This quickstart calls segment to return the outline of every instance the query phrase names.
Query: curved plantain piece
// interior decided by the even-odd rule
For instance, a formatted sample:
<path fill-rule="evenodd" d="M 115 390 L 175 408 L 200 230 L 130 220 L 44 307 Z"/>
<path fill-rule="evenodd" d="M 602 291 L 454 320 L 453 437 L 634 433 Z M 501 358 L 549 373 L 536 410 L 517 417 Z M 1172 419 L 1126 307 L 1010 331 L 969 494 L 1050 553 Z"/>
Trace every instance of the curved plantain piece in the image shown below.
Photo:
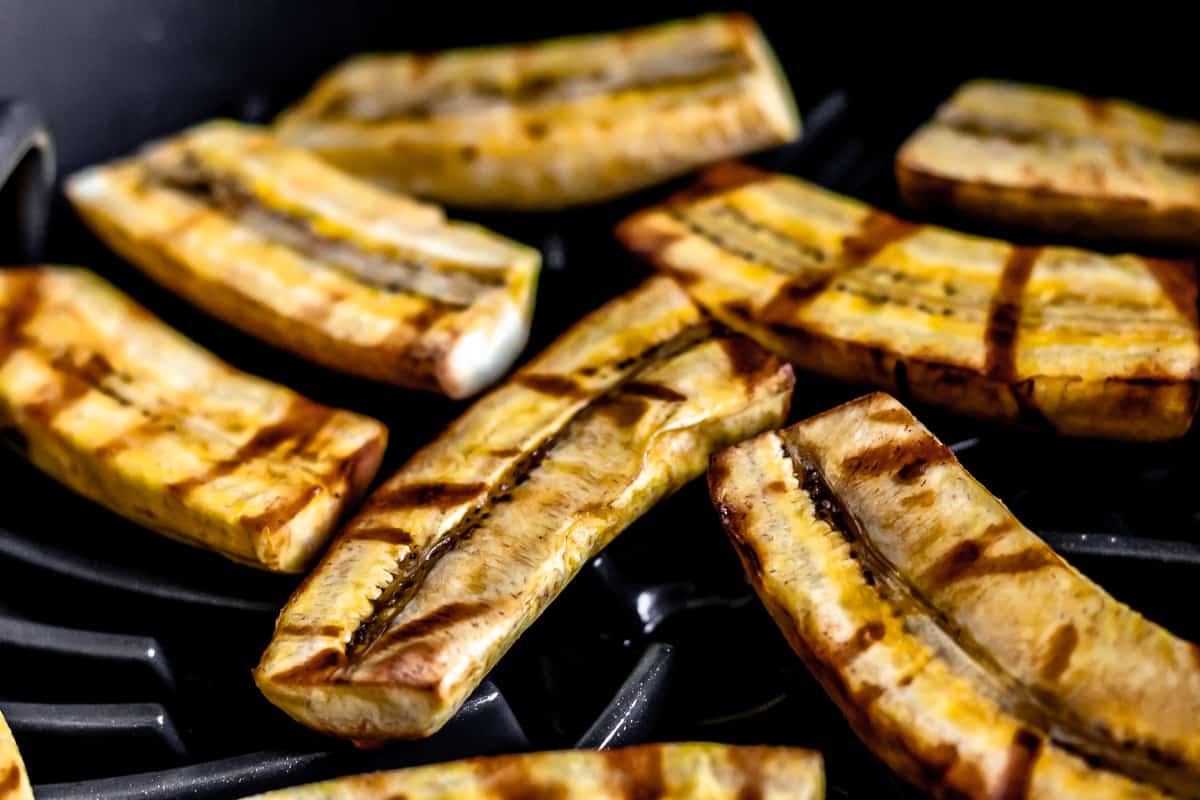
<path fill-rule="evenodd" d="M 95 274 L 79 268 L 44 267 L 0 270 L 0 430 L 8 442 L 41 469 L 75 491 L 156 532 L 260 568 L 298 573 L 312 560 L 343 513 L 363 494 L 378 468 L 386 444 L 387 428 L 373 419 L 315 404 L 287 389 L 237 371 L 177 333 Z"/>
<path fill-rule="evenodd" d="M 33 800 L 33 793 L 18 749 L 2 713 L 0 713 L 0 800 Z M 819 773 L 819 759 L 816 765 Z"/>
<path fill-rule="evenodd" d="M 1026 247 L 907 222 L 794 178 L 731 163 L 711 169 L 697 188 L 662 206 L 644 210 L 618 226 L 624 244 L 679 280 L 712 315 L 804 368 L 852 382 L 877 386 L 975 417 L 1051 430 L 1063 435 L 1156 441 L 1182 436 L 1190 427 L 1200 395 L 1200 334 L 1196 312 L 1197 286 L 1195 264 L 1058 247 Z"/>
<path fill-rule="evenodd" d="M 265 696 L 299 721 L 317 730 L 364 741 L 430 736 L 446 722 L 510 646 L 594 554 L 655 503 L 704 470 L 709 452 L 781 421 L 787 413 L 793 380 L 790 368 L 740 336 L 709 338 L 706 320 L 684 292 L 668 279 L 658 278 L 592 312 L 506 382 L 479 401 L 375 492 L 287 604 L 254 677 Z"/>
<path fill-rule="evenodd" d="M 598 800 L 626 800 L 630 798 L 662 798 L 666 800 L 742 800 L 749 797 L 767 800 L 821 800 L 825 797 L 823 764 L 819 752 L 783 747 L 741 747 L 703 743 L 646 745 L 606 751 L 560 751 L 478 758 L 333 780 L 258 796 L 255 800 L 383 800 L 402 797 L 408 800 L 473 800 L 487 798 L 594 798 Z"/>
<path fill-rule="evenodd" d="M 1104 798 L 1195 797 L 1200 791 L 1200 650 L 1121 604 L 1066 563 L 969 475 L 949 450 L 892 397 L 875 393 L 717 454 L 708 477 L 713 501 L 753 583 L 790 642 L 872 749 L 907 780 L 941 797 Z"/>
<path fill-rule="evenodd" d="M 897 153 L 895 168 L 901 194 L 910 205 L 921 210 L 951 210 L 984 220 L 1050 233 L 1075 235 L 1100 240 L 1200 248 L 1200 123 L 1170 117 L 1124 101 L 1097 99 L 1058 89 L 978 79 L 965 84 L 939 108 L 933 120 L 916 131 Z"/>
<path fill-rule="evenodd" d="M 226 322 L 268 342 L 332 369 L 408 387 L 435 390 L 457 398 L 473 395 L 507 371 L 527 341 L 540 263 L 538 252 L 473 225 L 446 220 L 440 209 L 374 188 L 331 167 L 300 149 L 284 146 L 263 130 L 218 120 L 154 145 L 137 157 L 77 173 L 67 181 L 67 194 L 83 217 L 111 247 L 163 285 Z"/>
<path fill-rule="evenodd" d="M 762 33 L 749 16 L 712 15 L 622 32 L 564 38 L 532 44 L 455 50 L 439 54 L 374 55 L 354 57 L 321 80 L 307 97 L 280 117 L 276 129 L 287 140 L 309 148 L 343 168 L 401 190 L 457 205 L 528 209 L 548 209 L 602 200 L 648 186 L 712 161 L 789 141 L 799 136 L 800 122 L 789 88 Z"/>

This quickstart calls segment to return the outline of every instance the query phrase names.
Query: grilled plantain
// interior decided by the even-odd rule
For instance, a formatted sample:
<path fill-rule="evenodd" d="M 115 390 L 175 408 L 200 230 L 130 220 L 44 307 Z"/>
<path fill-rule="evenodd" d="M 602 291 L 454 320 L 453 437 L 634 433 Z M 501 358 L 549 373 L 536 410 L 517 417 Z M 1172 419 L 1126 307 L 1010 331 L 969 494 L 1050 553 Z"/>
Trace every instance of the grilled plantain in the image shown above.
<path fill-rule="evenodd" d="M 594 311 L 504 384 L 485 396 L 375 492 L 285 608 L 254 677 L 267 698 L 313 729 L 362 741 L 428 736 L 444 724 L 506 650 L 572 578 L 584 562 L 657 501 L 703 471 L 709 452 L 781 420 L 790 405 L 791 369 L 741 337 L 711 337 L 703 314 L 674 283 L 660 277 Z"/>
<path fill-rule="evenodd" d="M 32 790 L 17 746 L 2 714 L 0 714 L 0 800 L 33 800 Z M 819 760 L 807 768 L 816 770 L 816 780 L 820 780 L 820 764 Z"/>
<path fill-rule="evenodd" d="M 607 751 L 559 751 L 480 758 L 339 779 L 260 795 L 259 800 L 380 800 L 403 797 L 409 800 L 473 800 L 477 798 L 597 798 L 604 800 L 655 798 L 722 800 L 761 798 L 772 800 L 821 800 L 824 796 L 823 764 L 819 753 L 794 748 L 770 747 L 741 747 L 703 743 L 645 745 Z"/>
<path fill-rule="evenodd" d="M 1026 424 L 1068 435 L 1141 440 L 1169 439 L 1185 434 L 1196 411 L 1200 373 L 1194 264 L 1057 247 L 1026 247 L 910 223 L 797 179 L 730 163 L 711 170 L 696 190 L 624 221 L 617 232 L 626 245 L 677 278 L 714 316 L 802 367 L 848 381 L 878 386 L 984 419 Z"/>
<path fill-rule="evenodd" d="M 527 341 L 540 260 L 537 252 L 472 225 L 447 221 L 439 209 L 376 188 L 352 178 L 299 149 L 284 146 L 262 130 L 225 121 L 205 124 L 153 146 L 138 157 L 85 171 L 70 178 L 66 191 L 81 214 L 108 244 L 169 289 L 240 329 L 326 367 L 394 384 L 443 392 L 453 397 L 470 396 L 505 373 Z"/>
<path fill-rule="evenodd" d="M 968 474 L 949 451 L 900 404 L 884 394 L 874 394 L 717 454 L 708 476 L 713 500 L 753 584 L 790 642 L 869 746 L 907 780 L 942 797 L 1103 798 L 1196 797 L 1200 789 L 1200 651 L 1114 599 L 1067 564 Z"/>
<path fill-rule="evenodd" d="M 1052 233 L 1062 233 L 1106 240 L 1200 247 L 1200 123 L 1171 118 L 1124 101 L 1095 99 L 1059 89 L 982 80 L 965 83 L 937 112 L 935 118 L 912 135 L 896 156 L 896 173 L 903 198 L 922 210 L 954 210 L 980 219 Z"/>
<path fill-rule="evenodd" d="M 738 14 L 706 16 L 623 32 L 558 39 L 535 44 L 458 50 L 442 53 L 358 56 L 328 74 L 296 107 L 283 114 L 276 127 L 284 138 L 309 148 L 346 169 L 396 188 L 458 205 L 534 209 L 556 208 L 613 197 L 679 175 L 704 163 L 792 140 L 799 135 L 800 123 L 789 88 L 764 37 L 751 18 Z"/>
<path fill-rule="evenodd" d="M 340 515 L 363 493 L 377 470 L 388 435 L 382 424 L 362 416 L 321 406 L 275 384 L 238 372 L 171 329 L 96 275 L 78 268 L 44 267 L 0 270 L 0 432 L 34 464 L 75 491 L 159 533 L 271 571 L 299 572 L 326 541 Z"/>

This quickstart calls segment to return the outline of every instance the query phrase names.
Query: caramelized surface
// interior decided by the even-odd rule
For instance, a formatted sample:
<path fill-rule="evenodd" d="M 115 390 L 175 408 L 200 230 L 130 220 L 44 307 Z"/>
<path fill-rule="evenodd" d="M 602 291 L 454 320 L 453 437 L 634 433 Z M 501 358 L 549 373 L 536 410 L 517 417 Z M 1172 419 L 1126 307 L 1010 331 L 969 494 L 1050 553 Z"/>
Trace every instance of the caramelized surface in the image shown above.
<path fill-rule="evenodd" d="M 790 641 L 846 714 L 860 736 L 908 780 L 941 796 L 998 797 L 1125 797 L 1194 796 L 1200 786 L 1200 650 L 1142 617 L 1070 567 L 968 474 L 948 450 L 890 396 L 874 394 L 718 454 L 709 475 L 713 500 L 757 590 Z"/>
<path fill-rule="evenodd" d="M 719 800 L 758 798 L 765 800 L 820 800 L 825 796 L 821 755 L 807 750 L 759 747 L 735 747 L 714 744 L 688 743 L 684 744 L 654 744 L 602 752 L 580 751 L 550 752 L 473 759 L 335 780 L 258 796 L 263 800 L 376 800 L 402 797 L 411 800 L 471 800 L 487 798 L 596 798 L 600 800 L 623 800 L 627 798 L 661 798 Z"/>
<path fill-rule="evenodd" d="M 160 533 L 259 567 L 290 572 L 302 571 L 325 541 L 339 517 L 365 489 L 377 469 L 385 447 L 387 430 L 375 420 L 316 404 L 282 387 L 237 371 L 178 334 L 94 274 L 78 268 L 46 267 L 0 270 L 0 425 L 9 441 L 41 469 L 74 490 Z"/>
<path fill-rule="evenodd" d="M 258 685 L 271 700 L 310 727 L 362 740 L 426 736 L 442 726 L 506 650 L 592 555 L 657 501 L 703 470 L 710 451 L 783 419 L 792 386 L 791 371 L 749 341 L 736 337 L 708 338 L 703 315 L 674 283 L 660 277 L 613 301 L 584 319 L 502 386 L 485 396 L 379 489 L 345 530 L 281 615 L 274 638 L 256 672 Z"/>
<path fill-rule="evenodd" d="M 278 120 L 282 137 L 311 149 L 347 169 L 403 190 L 461 205 L 532 208 L 551 208 L 604 199 L 678 175 L 704 163 L 787 141 L 799 135 L 799 122 L 790 91 L 754 21 L 740 15 L 714 15 L 617 33 L 572 37 L 530 44 L 457 50 L 436 54 L 369 55 L 353 58 L 322 79 L 308 96 Z"/>
<path fill-rule="evenodd" d="M 0 800 L 33 800 L 33 796 L 21 757 L 11 733 L 2 714 L 0 714 Z M 809 768 L 815 771 L 814 780 L 820 780 L 820 759 L 816 756 Z"/>
<path fill-rule="evenodd" d="M 1140 439 L 1180 437 L 1189 427 L 1196 407 L 1200 356 L 1196 315 L 1196 271 L 1190 262 L 1098 253 L 1063 247 L 1024 247 L 907 222 L 792 177 L 768 174 L 736 164 L 711 169 L 694 192 L 625 220 L 618 232 L 626 245 L 681 282 L 717 318 L 805 368 L 855 382 L 873 384 L 981 418 L 1020 423 L 1069 435 Z"/>
<path fill-rule="evenodd" d="M 448 221 L 439 209 L 373 188 L 336 170 L 303 151 L 281 145 L 264 131 L 227 122 L 205 124 L 152 147 L 137 158 L 88 170 L 69 179 L 67 192 L 88 223 L 113 247 L 161 283 L 229 323 L 327 367 L 401 385 L 435 389 L 457 397 L 473 394 L 508 369 L 527 338 L 540 259 L 537 252 L 472 225 Z"/>
<path fill-rule="evenodd" d="M 992 81 L 973 81 L 964 85 L 939 109 L 934 119 L 914 133 L 897 155 L 897 174 L 904 197 L 918 209 L 950 208 L 985 219 L 1047 231 L 1129 242 L 1200 246 L 1200 123 L 1172 118 L 1121 100 L 1095 99 L 1063 90 Z"/>

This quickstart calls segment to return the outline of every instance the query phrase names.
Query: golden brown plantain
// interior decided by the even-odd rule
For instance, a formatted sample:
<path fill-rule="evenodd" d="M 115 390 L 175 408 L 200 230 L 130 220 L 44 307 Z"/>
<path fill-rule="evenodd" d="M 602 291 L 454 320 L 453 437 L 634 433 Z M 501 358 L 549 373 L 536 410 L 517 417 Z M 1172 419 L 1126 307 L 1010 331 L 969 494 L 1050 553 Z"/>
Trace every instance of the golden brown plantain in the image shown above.
<path fill-rule="evenodd" d="M 1141 798 L 1200 795 L 1200 648 L 1173 635 L 1116 600 L 1067 564 L 967 473 L 950 451 L 897 402 L 885 394 L 871 394 L 785 429 L 765 434 L 714 456 L 708 479 L 713 501 L 757 591 L 794 648 L 842 709 L 859 736 L 907 780 L 942 797 L 997 798 Z"/>
<path fill-rule="evenodd" d="M 239 372 L 180 335 L 93 273 L 75 267 L 0 269 L 0 432 L 37 467 L 77 492 L 154 531 L 255 566 L 285 572 L 300 572 L 322 547 L 342 513 L 360 497 L 375 474 L 386 444 L 387 428 L 373 419 L 316 404 L 285 388 Z"/>
<path fill-rule="evenodd" d="M 741 747 L 703 743 L 676 744 L 655 744 L 604 751 L 561 751 L 479 758 L 333 780 L 258 796 L 258 800 L 382 800 L 401 797 L 410 800 L 489 800 L 493 798 L 535 798 L 621 800 L 632 798 L 727 800 L 821 800 L 825 797 L 823 764 L 819 752 L 783 747 Z"/>
<path fill-rule="evenodd" d="M 25 768 L 13 737 L 2 714 L 0 714 L 0 800 L 33 800 L 33 795 Z M 820 764 L 818 755 L 815 766 L 810 764 L 809 769 L 816 769 L 816 780 L 820 778 Z"/>
<path fill-rule="evenodd" d="M 1175 438 L 1186 433 L 1196 410 L 1200 372 L 1194 264 L 1128 255 L 1113 256 L 1063 247 L 1027 247 L 910 223 L 795 178 L 730 164 L 711 169 L 696 190 L 623 221 L 617 232 L 627 246 L 679 280 L 718 319 L 806 369 L 854 382 L 878 386 L 976 417 L 1045 428 L 1065 435 L 1147 440 Z"/>
<path fill-rule="evenodd" d="M 735 14 L 712 15 L 617 33 L 570 37 L 531 44 L 458 50 L 437 54 L 356 56 L 321 80 L 307 97 L 281 117 L 276 128 L 285 139 L 310 148 L 343 168 L 405 191 L 458 205 L 535 209 L 555 208 L 605 199 L 651 185 L 706 163 L 789 141 L 799 136 L 800 124 L 790 90 L 761 31 L 750 17 Z"/>
<path fill-rule="evenodd" d="M 513 377 L 481 399 L 371 496 L 280 614 L 273 639 L 254 675 L 265 696 L 303 724 L 332 734 L 366 741 L 429 736 L 447 721 L 495 663 L 590 558 L 657 501 L 703 471 L 709 452 L 784 419 L 793 381 L 790 368 L 740 336 L 710 338 L 704 315 L 672 281 L 657 277 L 584 318 Z"/>
<path fill-rule="evenodd" d="M 155 145 L 135 158 L 86 170 L 69 179 L 66 191 L 83 217 L 111 247 L 163 285 L 226 322 L 279 347 L 333 369 L 398 385 L 439 391 L 456 398 L 472 395 L 505 373 L 527 341 L 540 262 L 537 251 L 465 223 L 447 221 L 440 209 L 377 189 L 341 172 L 300 149 L 284 146 L 263 130 L 230 122 L 212 122 Z"/>
<path fill-rule="evenodd" d="M 1090 98 L 1065 90 L 977 79 L 964 85 L 938 109 L 934 119 L 916 131 L 896 155 L 896 173 L 903 198 L 921 210 L 952 210 L 984 220 L 1051 233 L 1077 235 L 1101 240 L 1200 247 L 1200 123 L 1172 118 L 1124 101 Z"/>

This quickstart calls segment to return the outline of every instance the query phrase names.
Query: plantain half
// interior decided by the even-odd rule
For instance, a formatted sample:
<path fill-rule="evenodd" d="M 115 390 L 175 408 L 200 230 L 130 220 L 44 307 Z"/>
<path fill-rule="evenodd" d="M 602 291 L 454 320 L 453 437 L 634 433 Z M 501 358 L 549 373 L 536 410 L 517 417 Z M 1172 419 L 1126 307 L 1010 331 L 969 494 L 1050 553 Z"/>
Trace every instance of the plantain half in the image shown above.
<path fill-rule="evenodd" d="M 457 205 L 528 209 L 549 209 L 602 200 L 648 186 L 711 161 L 786 142 L 798 137 L 801 125 L 790 90 L 758 25 L 744 14 L 711 15 L 616 33 L 571 37 L 530 44 L 455 50 L 443 53 L 357 56 L 333 71 L 276 123 L 280 135 L 355 173 L 399 189 Z"/>
<path fill-rule="evenodd" d="M 138 523 L 177 540 L 216 551 L 235 560 L 274 571 L 301 572 L 325 542 L 340 516 L 361 496 L 375 474 L 386 444 L 387 429 L 373 419 L 319 405 L 285 388 L 239 372 L 177 333 L 95 274 L 75 267 L 0 269 L 0 428 L 3 438 L 39 468 L 77 492 Z"/>
<path fill-rule="evenodd" d="M 376 188 L 343 173 L 302 150 L 283 145 L 262 129 L 220 121 L 202 125 L 155 145 L 134 158 L 86 170 L 69 178 L 66 191 L 81 215 L 111 247 L 163 285 L 226 322 L 283 349 L 332 369 L 403 386 L 439 391 L 457 398 L 474 394 L 506 372 L 527 341 L 540 263 L 538 252 L 473 225 L 446 220 L 440 209 Z"/>
<path fill-rule="evenodd" d="M 895 168 L 902 195 L 909 204 L 921 210 L 951 210 L 984 220 L 1046 232 L 1128 243 L 1200 247 L 1200 123 L 1170 117 L 1121 100 L 1098 99 L 1059 89 L 977 79 L 961 86 L 928 123 L 916 131 L 897 153 Z"/>
<path fill-rule="evenodd" d="M 2 713 L 0 713 L 0 800 L 33 800 L 33 793 L 18 749 Z M 818 759 L 815 766 L 819 778 L 820 770 L 820 763 Z"/>
<path fill-rule="evenodd" d="M 742 747 L 703 743 L 655 744 L 604 751 L 560 751 L 486 757 L 345 778 L 259 795 L 257 800 L 384 800 L 403 797 L 409 800 L 486 800 L 492 798 L 596 798 L 600 800 L 627 800 L 631 798 L 659 798 L 709 800 L 821 800 L 825 797 L 823 764 L 819 753 L 793 748 L 771 747 Z"/>
<path fill-rule="evenodd" d="M 1165 440 L 1185 434 L 1196 411 L 1200 365 L 1196 268 L 1191 262 L 1099 253 L 1063 247 L 1026 247 L 907 222 L 795 178 L 729 163 L 710 170 L 695 190 L 624 220 L 617 232 L 627 246 L 678 279 L 712 315 L 804 368 L 852 382 L 878 386 L 983 419 L 1024 424 L 1068 435 L 1140 440 Z"/>
<path fill-rule="evenodd" d="M 660 499 L 703 471 L 711 451 L 779 422 L 787 413 L 793 380 L 790 368 L 742 337 L 711 336 L 704 315 L 673 282 L 659 277 L 612 301 L 583 319 L 508 381 L 481 399 L 371 496 L 284 609 L 254 678 L 265 695 L 297 720 L 317 730 L 361 741 L 424 737 L 441 728 L 515 640 L 594 554 Z"/>
<path fill-rule="evenodd" d="M 713 502 L 753 584 L 789 641 L 867 744 L 905 779 L 941 798 L 1136 798 L 1200 796 L 1200 647 L 1177 638 L 1113 598 L 1066 563 L 966 472 L 954 455 L 893 398 L 876 393 L 717 454 L 708 475 Z"/>

